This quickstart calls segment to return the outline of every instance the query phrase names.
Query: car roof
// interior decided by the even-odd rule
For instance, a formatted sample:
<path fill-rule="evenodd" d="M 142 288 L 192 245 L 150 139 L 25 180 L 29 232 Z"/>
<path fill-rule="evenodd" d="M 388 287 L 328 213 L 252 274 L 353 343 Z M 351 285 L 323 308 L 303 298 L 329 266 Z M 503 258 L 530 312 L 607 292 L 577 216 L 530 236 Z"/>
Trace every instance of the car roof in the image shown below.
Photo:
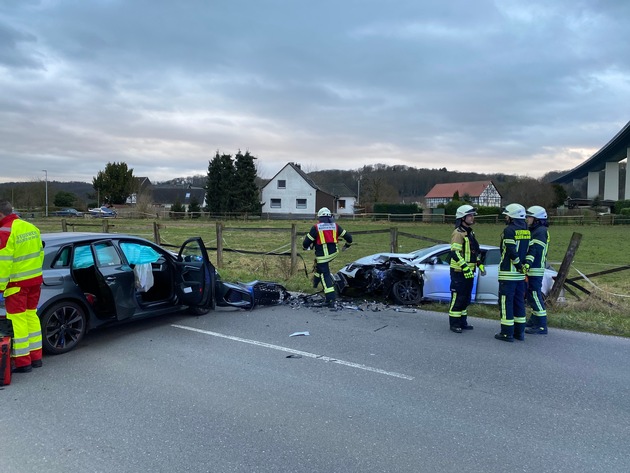
<path fill-rule="evenodd" d="M 55 244 L 59 245 L 69 243 L 74 243 L 84 241 L 93 241 L 107 239 L 119 238 L 147 241 L 146 239 L 128 234 L 108 233 L 76 232 L 59 232 L 55 233 L 43 233 L 41 236 L 43 241 L 47 244 Z"/>

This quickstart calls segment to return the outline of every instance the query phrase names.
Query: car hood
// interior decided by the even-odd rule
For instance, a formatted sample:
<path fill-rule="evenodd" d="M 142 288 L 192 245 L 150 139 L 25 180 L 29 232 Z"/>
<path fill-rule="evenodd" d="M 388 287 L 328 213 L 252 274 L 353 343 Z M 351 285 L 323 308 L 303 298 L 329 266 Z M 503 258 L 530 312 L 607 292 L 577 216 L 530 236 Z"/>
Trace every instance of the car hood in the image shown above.
<path fill-rule="evenodd" d="M 372 265 L 384 262 L 391 259 L 397 259 L 402 262 L 409 263 L 417 257 L 413 254 L 409 253 L 379 253 L 360 258 L 351 263 L 355 265 Z"/>

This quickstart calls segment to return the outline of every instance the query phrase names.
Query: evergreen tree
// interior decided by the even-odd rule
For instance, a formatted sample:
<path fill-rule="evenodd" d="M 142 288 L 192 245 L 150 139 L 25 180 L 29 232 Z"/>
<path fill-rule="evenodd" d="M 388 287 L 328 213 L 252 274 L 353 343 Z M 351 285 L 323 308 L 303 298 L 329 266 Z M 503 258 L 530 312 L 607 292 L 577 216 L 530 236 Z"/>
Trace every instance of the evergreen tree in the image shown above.
<path fill-rule="evenodd" d="M 198 218 L 200 217 L 201 207 L 199 202 L 197 198 L 196 197 L 192 197 L 188 208 L 188 214 L 189 214 L 191 218 Z"/>
<path fill-rule="evenodd" d="M 238 183 L 236 187 L 234 212 L 244 212 L 258 214 L 261 212 L 261 207 L 258 187 L 256 183 L 257 173 L 254 161 L 256 158 L 247 151 L 244 155 L 239 150 L 235 157 L 235 178 Z"/>
<path fill-rule="evenodd" d="M 74 206 L 76 201 L 77 197 L 74 193 L 64 191 L 60 191 L 55 194 L 53 202 L 55 206 L 60 207 L 70 207 Z"/>
<path fill-rule="evenodd" d="M 184 217 L 185 213 L 186 210 L 184 205 L 178 200 L 171 206 L 170 212 L 169 214 L 171 218 L 177 219 L 181 219 Z"/>
<path fill-rule="evenodd" d="M 206 190 L 206 195 L 207 209 L 210 213 L 217 214 L 224 214 L 232 211 L 234 203 L 234 197 L 238 184 L 235 180 L 235 170 L 231 155 L 225 154 L 220 155 L 217 150 L 216 156 L 209 162 Z"/>
<path fill-rule="evenodd" d="M 135 190 L 136 181 L 133 175 L 133 169 L 129 169 L 126 163 L 123 162 L 119 163 L 108 163 L 104 171 L 99 171 L 97 175 L 93 180 L 93 186 L 99 195 L 100 199 L 99 205 L 104 202 L 121 205 L 125 203 L 127 199 Z"/>

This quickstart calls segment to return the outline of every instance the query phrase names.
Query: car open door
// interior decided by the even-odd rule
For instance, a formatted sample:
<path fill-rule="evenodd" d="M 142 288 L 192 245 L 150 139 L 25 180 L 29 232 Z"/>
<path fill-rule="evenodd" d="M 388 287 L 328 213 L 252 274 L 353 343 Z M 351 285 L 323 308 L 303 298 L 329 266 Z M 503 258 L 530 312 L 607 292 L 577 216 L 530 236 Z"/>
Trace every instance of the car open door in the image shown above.
<path fill-rule="evenodd" d="M 92 251 L 96 259 L 95 267 L 100 299 L 98 303 L 101 309 L 115 315 L 118 320 L 123 320 L 131 318 L 137 309 L 137 304 L 135 300 L 135 276 L 131 267 L 124 262 L 111 240 L 103 240 L 91 244 Z"/>
<path fill-rule="evenodd" d="M 215 305 L 215 290 L 216 270 L 209 260 L 206 249 L 201 238 L 196 237 L 186 240 L 180 249 L 177 260 L 178 271 L 177 272 L 176 291 L 179 298 L 182 303 L 191 307 L 197 307 L 205 309 L 212 309 Z"/>

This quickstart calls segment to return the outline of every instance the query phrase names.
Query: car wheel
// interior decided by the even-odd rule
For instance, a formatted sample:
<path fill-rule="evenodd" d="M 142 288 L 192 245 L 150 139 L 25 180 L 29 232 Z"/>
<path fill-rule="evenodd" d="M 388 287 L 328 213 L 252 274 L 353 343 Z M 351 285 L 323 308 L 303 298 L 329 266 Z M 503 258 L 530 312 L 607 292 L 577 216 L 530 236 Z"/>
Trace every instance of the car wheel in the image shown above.
<path fill-rule="evenodd" d="M 49 354 L 60 354 L 65 353 L 75 348 L 83 338 L 86 332 L 87 326 L 87 319 L 85 310 L 79 304 L 69 301 L 57 303 L 48 308 L 41 318 L 42 332 L 42 347 L 45 352 Z"/>
<path fill-rule="evenodd" d="M 393 284 L 391 292 L 391 298 L 396 304 L 407 305 L 418 304 L 422 298 L 422 289 L 420 285 L 417 281 L 410 279 L 404 279 Z"/>

